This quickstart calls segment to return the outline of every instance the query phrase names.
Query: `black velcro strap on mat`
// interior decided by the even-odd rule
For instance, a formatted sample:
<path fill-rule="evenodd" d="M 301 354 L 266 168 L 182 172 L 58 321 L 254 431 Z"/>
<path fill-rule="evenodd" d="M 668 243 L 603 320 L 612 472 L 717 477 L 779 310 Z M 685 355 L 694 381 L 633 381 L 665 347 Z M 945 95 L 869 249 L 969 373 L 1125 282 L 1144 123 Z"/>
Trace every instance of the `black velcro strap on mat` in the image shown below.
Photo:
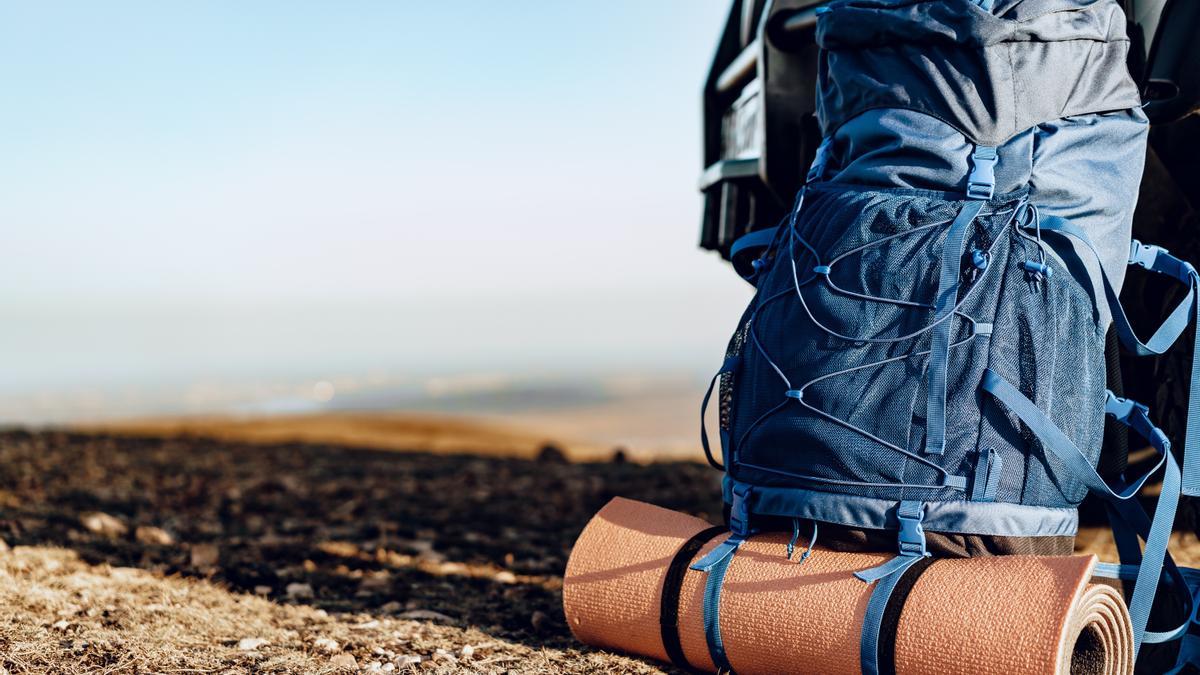
<path fill-rule="evenodd" d="M 936 559 L 927 558 L 914 564 L 903 573 L 886 604 L 878 638 L 879 670 L 880 675 L 895 675 L 895 651 L 898 623 L 906 600 L 921 575 Z"/>
<path fill-rule="evenodd" d="M 679 638 L 678 625 L 679 603 L 682 583 L 687 570 L 693 558 L 706 543 L 718 535 L 728 533 L 728 528 L 721 526 L 714 526 L 698 533 L 684 543 L 671 561 L 664 582 L 660 607 L 660 626 L 662 643 L 669 658 L 676 667 L 686 671 L 693 670 L 683 654 Z"/>

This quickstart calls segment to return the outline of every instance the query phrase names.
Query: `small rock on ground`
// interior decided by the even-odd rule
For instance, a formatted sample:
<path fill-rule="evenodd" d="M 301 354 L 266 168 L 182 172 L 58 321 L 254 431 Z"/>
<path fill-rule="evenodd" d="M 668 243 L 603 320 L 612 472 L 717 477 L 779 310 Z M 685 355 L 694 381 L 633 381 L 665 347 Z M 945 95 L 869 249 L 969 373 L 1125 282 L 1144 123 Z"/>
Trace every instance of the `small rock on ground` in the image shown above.
<path fill-rule="evenodd" d="M 167 532 L 161 528 L 150 526 L 138 526 L 135 531 L 135 537 L 137 541 L 144 544 L 153 545 L 168 546 L 174 544 L 174 538 Z"/>
<path fill-rule="evenodd" d="M 198 568 L 209 568 L 218 566 L 220 556 L 220 549 L 214 544 L 206 543 L 192 545 L 190 553 L 191 565 Z"/>
<path fill-rule="evenodd" d="M 128 532 L 128 527 L 119 519 L 109 514 L 101 512 L 91 512 L 81 515 L 80 521 L 84 528 L 93 533 L 110 538 L 115 538 L 123 536 Z"/>
<path fill-rule="evenodd" d="M 251 651 L 256 650 L 263 646 L 270 644 L 268 640 L 261 638 L 244 638 L 239 641 L 238 646 L 239 650 L 246 651 Z"/>
<path fill-rule="evenodd" d="M 314 641 L 314 648 L 321 652 L 333 654 L 340 651 L 340 646 L 337 641 L 329 638 L 320 638 Z"/>
<path fill-rule="evenodd" d="M 454 622 L 453 618 L 441 613 L 435 611 L 422 609 L 416 609 L 400 613 L 397 618 L 408 620 L 428 620 Z"/>

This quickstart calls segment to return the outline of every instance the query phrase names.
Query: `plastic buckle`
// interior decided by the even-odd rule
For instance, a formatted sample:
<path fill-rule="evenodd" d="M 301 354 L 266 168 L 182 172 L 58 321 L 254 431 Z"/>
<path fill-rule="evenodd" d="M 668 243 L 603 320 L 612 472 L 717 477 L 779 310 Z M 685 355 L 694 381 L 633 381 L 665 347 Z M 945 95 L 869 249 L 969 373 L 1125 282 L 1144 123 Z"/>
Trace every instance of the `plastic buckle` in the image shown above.
<path fill-rule="evenodd" d="M 1122 422 L 1127 422 L 1136 410 L 1148 419 L 1149 415 L 1149 408 L 1142 404 L 1132 400 L 1116 396 L 1112 391 L 1107 391 L 1104 409 L 1105 414 L 1109 415 Z"/>
<path fill-rule="evenodd" d="M 974 199 L 990 199 L 994 196 L 995 182 L 995 167 L 998 161 L 998 156 L 995 147 L 987 146 L 977 146 L 971 156 L 973 166 L 967 180 L 967 197 Z"/>
<path fill-rule="evenodd" d="M 897 511 L 897 516 L 900 526 L 898 537 L 900 554 L 908 556 L 925 556 L 927 552 L 926 539 L 922 524 L 925 506 L 922 502 L 902 502 Z"/>
<path fill-rule="evenodd" d="M 732 497 L 729 521 L 729 526 L 732 533 L 743 537 L 751 534 L 750 523 L 750 512 L 748 506 L 748 501 L 752 491 L 752 487 L 744 484 L 735 484 L 732 490 Z"/>
<path fill-rule="evenodd" d="M 1183 282 L 1187 282 L 1195 276 L 1196 270 L 1191 264 L 1174 256 L 1166 249 L 1159 246 L 1144 244 L 1137 240 L 1132 240 L 1128 262 L 1131 265 L 1137 265 L 1151 271 L 1173 277 Z"/>
<path fill-rule="evenodd" d="M 1131 242 L 1128 263 L 1140 266 L 1146 269 L 1152 270 L 1159 253 L 1168 253 L 1167 250 L 1155 245 L 1150 245 L 1144 244 L 1134 238 Z"/>

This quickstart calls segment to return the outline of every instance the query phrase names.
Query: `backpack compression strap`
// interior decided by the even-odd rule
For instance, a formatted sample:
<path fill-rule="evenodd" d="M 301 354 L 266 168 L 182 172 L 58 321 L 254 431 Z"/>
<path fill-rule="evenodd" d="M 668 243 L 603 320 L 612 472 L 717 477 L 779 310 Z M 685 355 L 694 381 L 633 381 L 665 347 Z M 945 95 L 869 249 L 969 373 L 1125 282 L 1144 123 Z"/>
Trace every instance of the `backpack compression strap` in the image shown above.
<path fill-rule="evenodd" d="M 948 229 L 943 245 L 941 267 L 935 303 L 934 327 L 932 332 L 928 372 L 927 415 L 925 453 L 939 455 L 944 453 L 946 427 L 945 414 L 947 394 L 947 370 L 953 321 L 947 315 L 953 312 L 957 304 L 963 252 L 970 226 L 979 215 L 987 200 L 992 198 L 995 190 L 995 169 L 998 157 L 996 147 L 979 145 L 975 147 L 971 157 L 972 169 L 967 179 L 966 194 L 971 201 L 966 201 Z"/>
<path fill-rule="evenodd" d="M 894 605 L 891 601 L 902 579 L 906 578 L 910 569 L 922 571 L 917 565 L 930 557 L 922 524 L 925 507 L 924 503 L 915 501 L 901 501 L 897 507 L 896 514 L 899 525 L 898 537 L 899 555 L 876 567 L 857 572 L 853 575 L 860 580 L 875 586 L 869 598 L 862 625 L 860 643 L 860 662 L 863 675 L 878 675 L 881 671 L 881 650 L 880 646 L 885 616 Z"/>
<path fill-rule="evenodd" d="M 726 654 L 721 633 L 719 614 L 722 589 L 725 576 L 736 552 L 752 533 L 749 522 L 750 516 L 748 502 L 753 487 L 741 485 L 734 488 L 729 518 L 730 535 L 689 568 L 706 574 L 703 604 L 703 624 L 710 656 L 718 673 L 735 673 Z"/>
<path fill-rule="evenodd" d="M 726 527 L 715 526 L 701 531 L 686 541 L 677 552 L 669 566 L 664 582 L 660 604 L 660 632 L 665 652 L 672 663 L 682 670 L 690 672 L 694 670 L 686 658 L 680 642 L 678 621 L 681 590 L 686 571 L 693 557 L 706 543 L 719 534 L 726 532 Z"/>
<path fill-rule="evenodd" d="M 1149 340 L 1143 342 L 1135 334 L 1106 272 L 1097 249 L 1083 230 L 1062 218 L 1048 216 L 1041 218 L 1039 226 L 1043 232 L 1055 232 L 1072 237 L 1091 249 L 1100 267 L 1104 295 L 1109 306 L 1117 333 L 1124 345 L 1138 356 L 1160 355 L 1173 345 L 1190 323 L 1195 322 L 1200 311 L 1200 278 L 1193 266 L 1157 246 L 1145 245 L 1134 239 L 1131 243 L 1129 263 L 1175 279 L 1188 288 L 1186 295 L 1175 307 Z M 1193 347 L 1183 459 L 1182 494 L 1188 496 L 1200 496 L 1200 330 L 1197 330 L 1197 343 Z"/>

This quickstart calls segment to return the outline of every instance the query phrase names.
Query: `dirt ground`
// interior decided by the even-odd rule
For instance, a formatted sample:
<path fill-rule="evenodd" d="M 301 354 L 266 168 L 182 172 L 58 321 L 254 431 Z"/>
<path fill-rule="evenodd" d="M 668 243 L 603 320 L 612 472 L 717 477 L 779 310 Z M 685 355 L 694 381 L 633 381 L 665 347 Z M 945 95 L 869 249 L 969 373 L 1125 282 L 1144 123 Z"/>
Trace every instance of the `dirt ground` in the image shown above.
<path fill-rule="evenodd" d="M 657 666 L 589 650 L 570 639 L 561 611 L 561 576 L 571 544 L 590 516 L 617 493 L 716 519 L 719 515 L 716 472 L 692 462 L 639 465 L 621 461 L 569 464 L 552 447 L 533 460 L 463 455 L 438 455 L 298 444 L 263 446 L 189 438 L 161 439 L 12 431 L 0 435 L 0 536 L 11 550 L 0 554 L 0 664 L 11 673 L 82 672 L 315 672 L 358 669 L 386 672 L 662 672 Z"/>
<path fill-rule="evenodd" d="M 660 673 L 664 667 L 589 649 L 572 641 L 561 612 L 561 575 L 572 543 L 591 515 L 613 496 L 622 494 L 719 521 L 718 473 L 696 462 L 630 463 L 619 455 L 605 462 L 570 463 L 552 446 L 533 459 L 461 454 L 411 453 L 315 444 L 252 445 L 239 441 L 11 431 L 0 433 L 0 574 L 0 666 L 9 673 L 176 672 L 313 672 Z M 1082 533 L 1080 547 L 1111 558 L 1111 543 L 1096 530 Z M 1188 560 L 1200 551 L 1193 534 L 1180 535 Z"/>

